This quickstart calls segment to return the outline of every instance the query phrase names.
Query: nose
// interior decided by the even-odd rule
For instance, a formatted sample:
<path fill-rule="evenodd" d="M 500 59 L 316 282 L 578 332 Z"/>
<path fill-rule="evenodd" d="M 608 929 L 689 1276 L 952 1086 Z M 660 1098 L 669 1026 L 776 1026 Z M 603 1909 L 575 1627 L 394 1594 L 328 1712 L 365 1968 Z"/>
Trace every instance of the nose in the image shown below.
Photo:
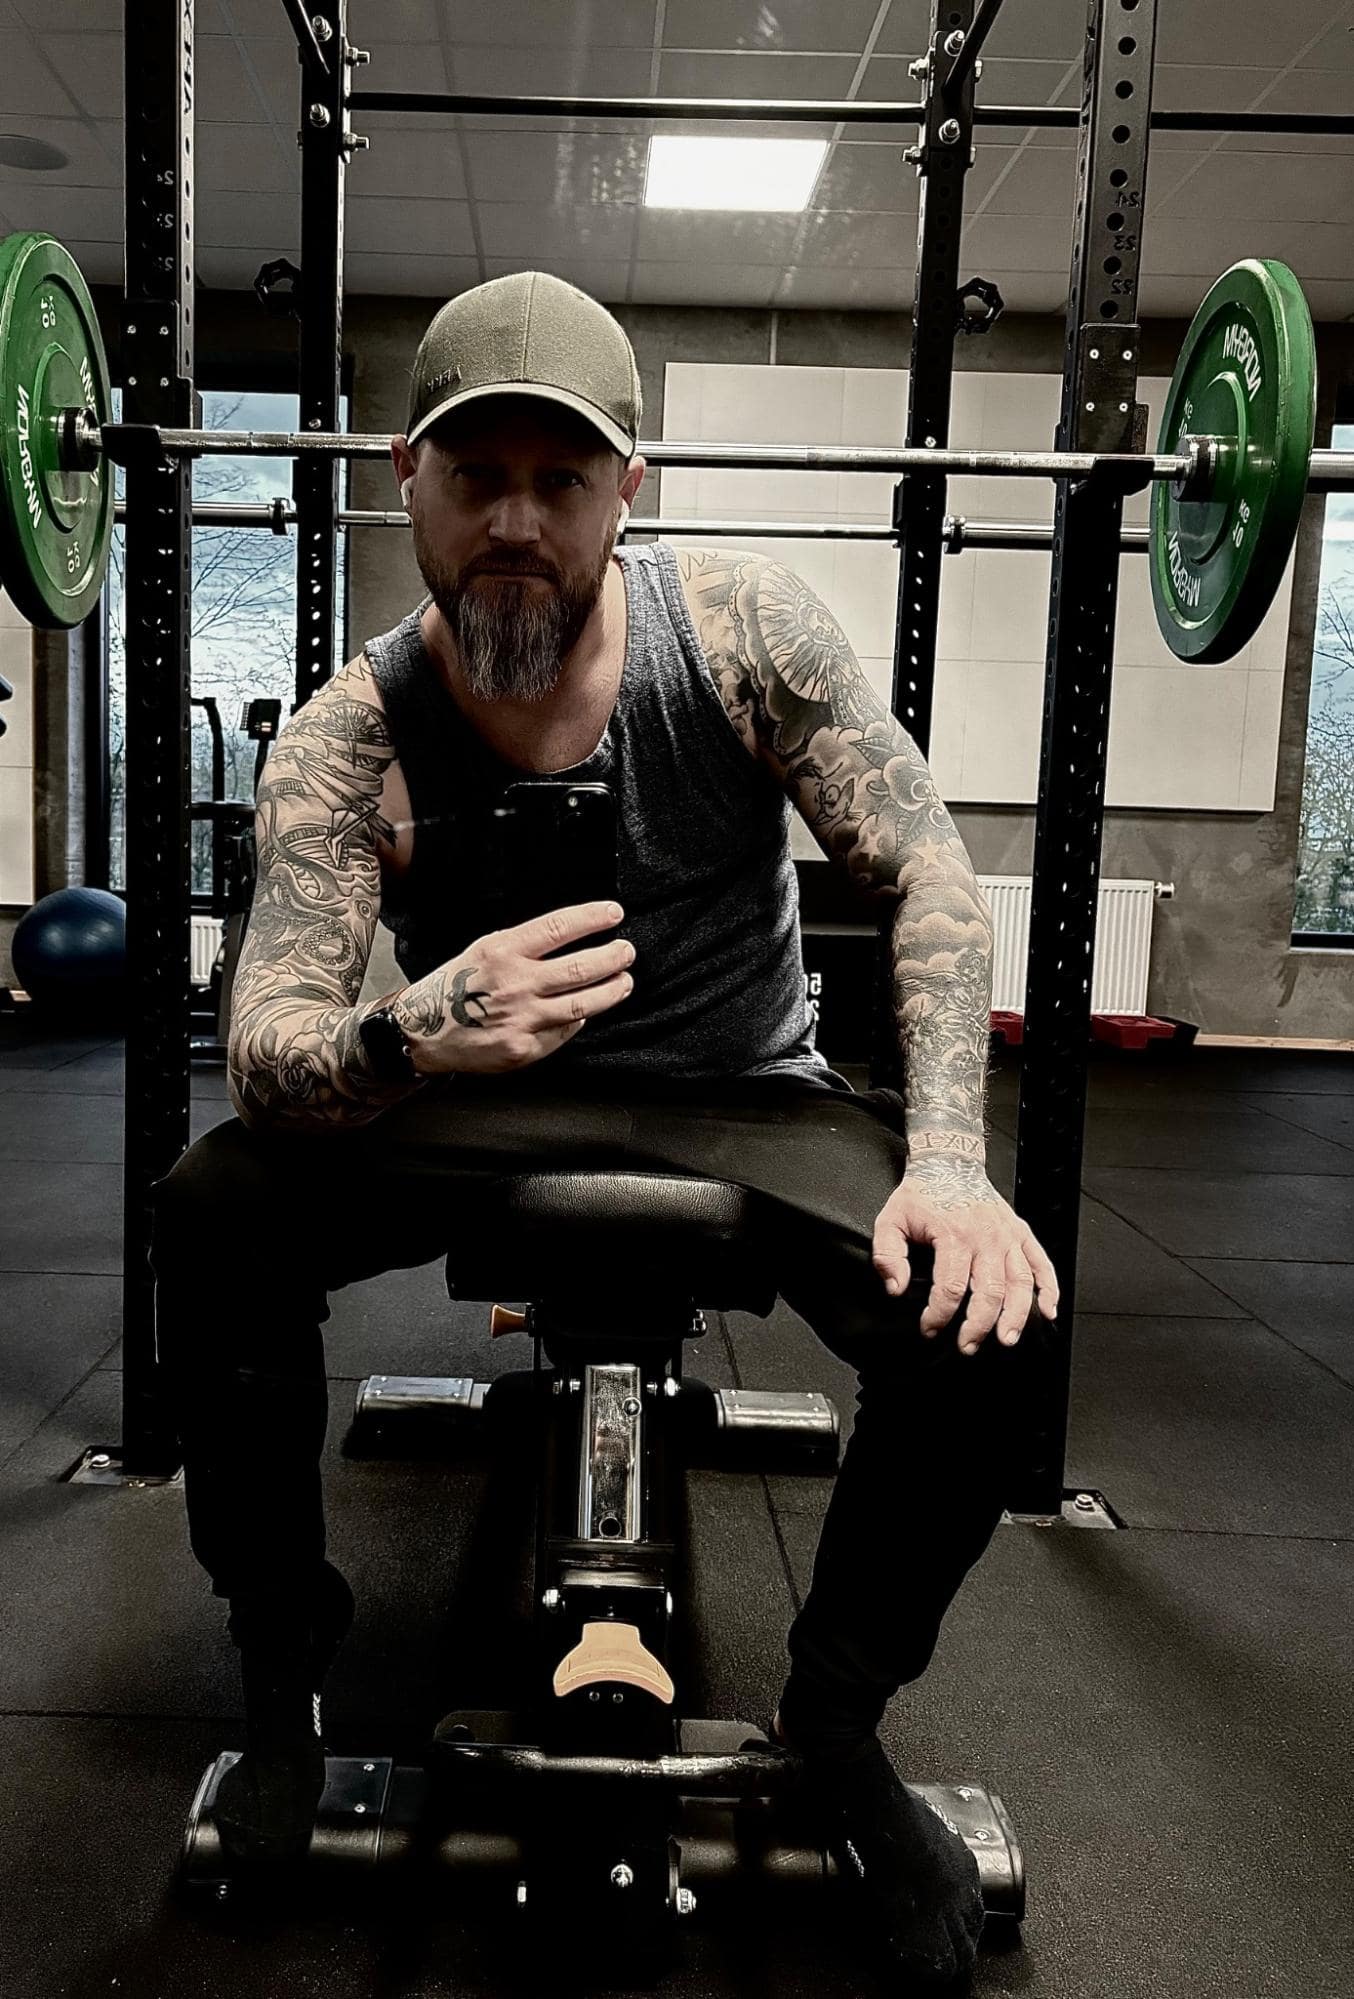
<path fill-rule="evenodd" d="M 503 495 L 493 508 L 488 525 L 489 540 L 496 544 L 520 548 L 532 546 L 540 540 L 540 516 L 534 496 L 526 490 Z"/>

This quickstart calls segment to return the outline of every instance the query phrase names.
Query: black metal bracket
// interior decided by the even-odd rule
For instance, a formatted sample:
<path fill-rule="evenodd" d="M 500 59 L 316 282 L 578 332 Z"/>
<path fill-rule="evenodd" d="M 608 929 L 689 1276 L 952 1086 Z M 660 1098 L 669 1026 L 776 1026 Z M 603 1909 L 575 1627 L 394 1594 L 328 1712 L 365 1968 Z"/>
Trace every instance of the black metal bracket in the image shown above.
<path fill-rule="evenodd" d="M 254 279 L 254 290 L 265 310 L 272 317 L 301 319 L 302 289 L 303 282 L 301 268 L 285 256 L 265 262 Z M 285 280 L 291 289 L 284 291 L 280 288 Z"/>
<path fill-rule="evenodd" d="M 956 331 L 961 335 L 972 336 L 985 334 L 993 328 L 1005 309 L 1005 300 L 998 286 L 992 281 L 977 276 L 961 286 L 957 295 Z M 970 310 L 968 301 L 976 300 L 978 309 Z"/>

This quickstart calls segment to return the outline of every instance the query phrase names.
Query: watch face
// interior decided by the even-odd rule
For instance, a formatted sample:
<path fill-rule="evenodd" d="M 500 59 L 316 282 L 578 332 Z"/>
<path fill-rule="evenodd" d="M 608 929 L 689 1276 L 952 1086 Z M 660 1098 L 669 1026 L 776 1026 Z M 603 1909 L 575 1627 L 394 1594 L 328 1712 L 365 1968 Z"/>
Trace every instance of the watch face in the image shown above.
<path fill-rule="evenodd" d="M 384 1009 L 369 1016 L 360 1024 L 359 1035 L 376 1074 L 384 1080 L 402 1080 L 414 1073 L 402 1030 L 393 1013 Z"/>

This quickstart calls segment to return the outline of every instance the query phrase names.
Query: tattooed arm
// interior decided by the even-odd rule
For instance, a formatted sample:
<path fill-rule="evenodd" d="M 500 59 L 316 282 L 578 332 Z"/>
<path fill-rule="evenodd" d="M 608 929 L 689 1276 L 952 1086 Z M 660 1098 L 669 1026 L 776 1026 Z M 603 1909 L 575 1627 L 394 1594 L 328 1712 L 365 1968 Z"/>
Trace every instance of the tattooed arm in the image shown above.
<path fill-rule="evenodd" d="M 367 1123 L 418 1086 L 377 1082 L 357 1036 L 359 1021 L 374 1007 L 357 1007 L 380 907 L 380 849 L 393 846 L 394 831 L 381 814 L 382 785 L 395 751 L 365 660 L 358 660 L 316 694 L 282 731 L 259 786 L 256 817 L 258 875 L 250 919 L 233 989 L 228 1055 L 229 1092 L 237 1113 L 251 1129 L 334 1130 Z"/>
<path fill-rule="evenodd" d="M 991 917 L 964 847 L 917 746 L 871 688 L 834 616 L 802 581 L 774 560 L 736 551 L 674 550 L 697 631 L 728 711 L 745 744 L 778 777 L 826 854 L 875 905 L 897 899 L 892 931 L 894 993 L 903 1052 L 910 1167 L 926 1160 L 938 1194 L 963 1196 L 985 1178 L 984 1090 L 988 1056 L 993 938 Z"/>

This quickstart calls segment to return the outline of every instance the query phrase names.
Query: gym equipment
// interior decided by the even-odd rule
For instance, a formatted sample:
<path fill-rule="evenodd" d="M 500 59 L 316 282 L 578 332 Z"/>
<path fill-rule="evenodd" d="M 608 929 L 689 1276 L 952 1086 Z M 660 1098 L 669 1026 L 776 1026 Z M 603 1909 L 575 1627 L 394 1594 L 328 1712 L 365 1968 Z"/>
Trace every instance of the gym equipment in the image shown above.
<path fill-rule="evenodd" d="M 17 982 L 37 1006 L 69 1020 L 97 1018 L 100 1026 L 118 1018 L 124 1005 L 126 966 L 126 906 L 119 897 L 106 890 L 77 886 L 53 892 L 32 905 L 18 923 L 10 945 Z"/>
<path fill-rule="evenodd" d="M 840 1418 L 823 1394 L 714 1389 L 682 1374 L 684 1343 L 705 1333 L 704 1305 L 767 1316 L 776 1301 L 773 1248 L 753 1196 L 736 1183 L 648 1172 L 584 1170 L 504 1175 L 473 1195 L 447 1266 L 448 1291 L 457 1298 L 533 1297 L 525 1312 L 492 1307 L 491 1333 L 533 1337 L 536 1365 L 492 1380 L 372 1377 L 359 1386 L 349 1449 L 380 1455 L 410 1426 L 454 1436 L 489 1427 L 496 1460 L 537 1467 L 529 1701 L 518 1711 L 455 1710 L 439 1722 L 420 1768 L 383 1756 L 331 1758 L 309 1856 L 311 1875 L 351 1887 L 361 1876 L 398 1876 L 421 1864 L 472 1885 L 478 1904 L 513 1906 L 551 1950 L 573 1933 L 587 1938 L 590 1965 L 601 1947 L 661 1964 L 671 1950 L 676 1919 L 691 1914 L 707 1889 L 778 1883 L 792 1890 L 835 1877 L 836 1863 L 802 1815 L 800 1759 L 750 1723 L 685 1717 L 672 1670 L 683 1575 L 682 1476 L 687 1464 L 717 1459 L 746 1468 L 835 1470 Z M 1002 1801 L 976 1781 L 915 1787 L 955 1823 L 977 1857 L 989 1916 L 1018 1923 L 1026 1902 L 1021 1851 Z M 194 1799 L 183 1846 L 183 1883 L 228 1900 L 232 1882 L 211 1815 L 218 1781 L 236 1758 L 228 1753 L 207 1769 Z M 611 1285 L 599 1296 L 595 1274 L 604 1255 Z M 655 1292 L 653 1271 L 675 1273 L 671 1288 Z"/>
<path fill-rule="evenodd" d="M 1175 373 L 1161 428 L 1162 450 L 1193 433 L 1212 433 L 1214 461 L 1206 498 L 1195 499 L 1161 485 L 1153 495 L 1152 587 L 1159 628 L 1176 655 L 1205 664 L 1231 657 L 1249 641 L 1268 610 L 1288 562 L 1305 499 L 1316 417 L 1316 349 L 1310 310 L 1292 272 L 1275 261 L 1246 261 L 1235 266 L 1211 288 L 1192 324 Z"/>
<path fill-rule="evenodd" d="M 1111 492 L 1161 485 L 1154 514 L 1153 572 L 1162 635 L 1182 659 L 1227 658 L 1249 640 L 1285 569 L 1307 483 L 1331 487 L 1354 485 L 1354 453 L 1313 452 L 1314 344 L 1310 316 L 1295 277 L 1279 264 L 1243 263 L 1214 286 L 1191 330 L 1170 395 L 1164 449 L 1155 454 L 1078 452 L 1025 453 L 916 448 L 718 446 L 646 441 L 639 448 L 653 465 L 969 474 L 1103 481 Z M 103 346 L 76 269 L 53 238 L 26 236 L 7 239 L 0 269 L 23 269 L 25 284 L 6 286 L 4 309 L 15 331 L 0 360 L 0 404 L 5 421 L 4 579 L 18 603 L 42 607 L 36 623 L 74 624 L 98 592 L 112 526 L 105 461 L 128 464 L 213 454 L 359 459 L 388 456 L 389 438 L 329 432 L 229 432 L 108 423 Z M 41 324 L 58 292 L 56 272 L 74 305 L 61 313 L 59 363 L 38 362 L 55 336 Z M 75 565 L 83 587 L 57 590 L 51 581 Z M 75 398 L 86 381 L 105 390 Z M 97 538 L 87 534 L 84 519 L 101 524 Z"/>
<path fill-rule="evenodd" d="M 29 233 L 9 236 L 0 245 L 0 373 L 4 416 L 0 447 L 0 578 L 22 615 L 35 625 L 71 628 L 83 621 L 99 598 L 107 571 L 113 526 L 113 484 L 102 463 L 76 470 L 61 451 L 58 433 L 63 411 L 73 401 L 112 417 L 107 361 L 92 300 L 76 261 L 51 237 Z"/>

